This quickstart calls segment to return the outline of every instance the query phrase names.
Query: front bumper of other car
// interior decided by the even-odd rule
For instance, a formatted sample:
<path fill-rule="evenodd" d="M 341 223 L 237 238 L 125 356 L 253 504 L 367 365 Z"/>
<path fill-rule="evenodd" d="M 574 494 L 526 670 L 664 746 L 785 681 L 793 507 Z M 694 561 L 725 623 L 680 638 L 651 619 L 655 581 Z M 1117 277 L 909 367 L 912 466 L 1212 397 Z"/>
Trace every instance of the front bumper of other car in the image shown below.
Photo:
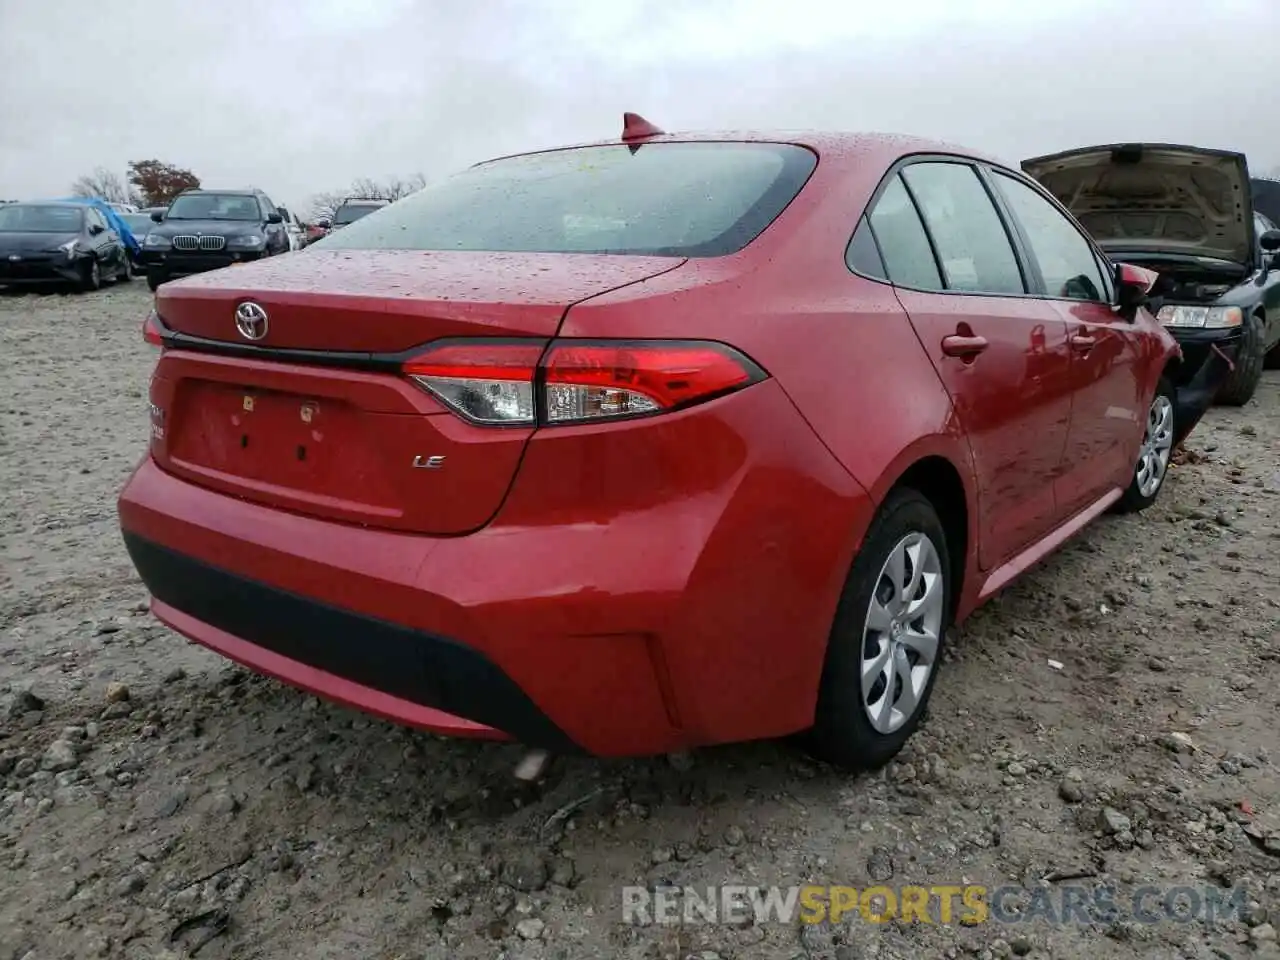
<path fill-rule="evenodd" d="M 76 282 L 81 280 L 84 260 L 80 257 L 68 259 L 64 252 L 52 253 L 10 254 L 0 255 L 0 285 L 17 285 Z"/>
<path fill-rule="evenodd" d="M 1238 354 L 1241 338 L 1241 328 L 1237 326 L 1218 328 L 1187 328 L 1171 326 L 1166 328 L 1180 346 L 1183 358 L 1175 376 L 1175 446 L 1185 439 L 1210 407 L 1234 366 Z"/>
<path fill-rule="evenodd" d="M 148 249 L 142 252 L 141 261 L 147 270 L 173 277 L 197 274 L 238 264 L 252 262 L 262 258 L 266 253 L 265 249 L 224 249 L 216 252 L 163 250 Z"/>

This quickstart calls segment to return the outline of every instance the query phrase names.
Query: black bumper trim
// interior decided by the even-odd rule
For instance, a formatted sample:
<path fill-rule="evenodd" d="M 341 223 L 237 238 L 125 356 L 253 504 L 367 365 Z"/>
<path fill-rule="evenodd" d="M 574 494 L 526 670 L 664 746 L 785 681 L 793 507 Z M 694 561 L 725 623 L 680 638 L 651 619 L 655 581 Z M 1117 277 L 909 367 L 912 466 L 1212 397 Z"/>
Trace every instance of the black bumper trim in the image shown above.
<path fill-rule="evenodd" d="M 1174 446 L 1179 446 L 1193 430 L 1213 404 L 1218 393 L 1228 377 L 1238 352 L 1240 337 L 1238 329 L 1220 332 L 1196 331 L 1188 335 L 1178 336 L 1183 331 L 1173 334 L 1183 352 L 1184 360 L 1176 375 L 1175 389 Z"/>
<path fill-rule="evenodd" d="M 539 709 L 515 682 L 482 654 L 455 641 L 346 610 L 240 577 L 126 531 L 122 532 L 127 551 L 149 591 L 160 601 L 206 624 L 269 651 L 379 691 L 501 730 L 526 745 L 561 753 L 584 752 Z"/>

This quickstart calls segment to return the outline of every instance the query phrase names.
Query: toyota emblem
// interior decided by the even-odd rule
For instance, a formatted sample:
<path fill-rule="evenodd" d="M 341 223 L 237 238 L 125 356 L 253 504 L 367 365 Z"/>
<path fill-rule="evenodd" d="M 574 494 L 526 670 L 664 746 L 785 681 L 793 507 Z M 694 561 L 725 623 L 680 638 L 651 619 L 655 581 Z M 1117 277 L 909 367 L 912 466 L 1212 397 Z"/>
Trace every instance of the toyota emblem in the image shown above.
<path fill-rule="evenodd" d="M 268 330 L 268 316 L 264 308 L 253 302 L 244 302 L 237 307 L 235 316 L 237 331 L 248 340 L 258 341 L 264 338 Z"/>

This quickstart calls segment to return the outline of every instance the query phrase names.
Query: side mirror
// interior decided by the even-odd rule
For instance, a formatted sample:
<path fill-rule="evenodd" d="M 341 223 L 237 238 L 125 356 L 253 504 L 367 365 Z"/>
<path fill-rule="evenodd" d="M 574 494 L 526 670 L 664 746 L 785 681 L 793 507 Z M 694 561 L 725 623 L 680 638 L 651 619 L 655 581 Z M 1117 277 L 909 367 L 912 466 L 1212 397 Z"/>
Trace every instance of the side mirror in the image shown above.
<path fill-rule="evenodd" d="M 316 221 L 316 226 L 326 230 L 330 229 L 331 225 L 331 220 L 327 218 L 322 218 Z"/>
<path fill-rule="evenodd" d="M 1116 297 L 1116 305 L 1122 314 L 1131 316 L 1146 303 L 1160 278 L 1159 273 L 1129 264 L 1121 263 L 1116 265 L 1115 275 Z"/>
<path fill-rule="evenodd" d="M 164 211 L 153 211 L 150 215 L 151 220 L 157 223 L 162 223 L 164 218 Z"/>
<path fill-rule="evenodd" d="M 90 234 L 96 236 L 101 234 L 104 232 L 105 228 L 99 224 L 95 223 L 89 226 L 88 230 Z"/>
<path fill-rule="evenodd" d="M 1280 230 L 1273 229 L 1265 231 L 1259 238 L 1259 244 L 1262 250 L 1266 252 L 1273 253 L 1280 251 Z"/>
<path fill-rule="evenodd" d="M 267 216 L 267 224 L 279 224 L 283 222 L 283 217 L 278 213 L 273 213 Z"/>

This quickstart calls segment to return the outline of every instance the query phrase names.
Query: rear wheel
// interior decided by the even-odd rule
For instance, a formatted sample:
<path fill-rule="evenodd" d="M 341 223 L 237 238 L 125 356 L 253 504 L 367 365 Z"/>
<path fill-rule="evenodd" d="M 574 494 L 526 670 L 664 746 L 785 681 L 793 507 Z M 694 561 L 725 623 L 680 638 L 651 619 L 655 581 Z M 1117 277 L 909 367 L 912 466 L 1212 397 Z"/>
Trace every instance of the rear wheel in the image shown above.
<path fill-rule="evenodd" d="M 127 282 L 132 280 L 134 275 L 132 261 L 128 251 L 124 251 L 121 256 L 121 262 L 118 268 L 116 278 L 118 282 Z"/>
<path fill-rule="evenodd" d="M 100 266 L 96 258 L 91 256 L 82 268 L 82 274 L 80 284 L 81 289 L 86 292 L 99 290 L 102 280 Z"/>
<path fill-rule="evenodd" d="M 887 763 L 898 753 L 921 721 L 938 672 L 951 612 L 951 563 L 942 526 L 933 505 L 915 490 L 903 489 L 892 494 L 879 511 L 855 560 L 839 604 L 828 645 L 814 725 L 807 738 L 815 755 L 848 769 L 875 769 Z"/>
<path fill-rule="evenodd" d="M 1242 406 L 1252 399 L 1261 377 L 1264 360 L 1264 333 L 1261 318 L 1256 315 L 1246 317 L 1241 330 L 1240 345 L 1233 370 L 1216 397 L 1218 403 L 1233 406 Z"/>
<path fill-rule="evenodd" d="M 1164 486 L 1173 449 L 1175 425 L 1174 391 L 1169 381 L 1162 379 L 1152 400 L 1147 414 L 1142 442 L 1131 482 L 1116 506 L 1118 512 L 1135 512 L 1144 510 L 1154 503 Z"/>

